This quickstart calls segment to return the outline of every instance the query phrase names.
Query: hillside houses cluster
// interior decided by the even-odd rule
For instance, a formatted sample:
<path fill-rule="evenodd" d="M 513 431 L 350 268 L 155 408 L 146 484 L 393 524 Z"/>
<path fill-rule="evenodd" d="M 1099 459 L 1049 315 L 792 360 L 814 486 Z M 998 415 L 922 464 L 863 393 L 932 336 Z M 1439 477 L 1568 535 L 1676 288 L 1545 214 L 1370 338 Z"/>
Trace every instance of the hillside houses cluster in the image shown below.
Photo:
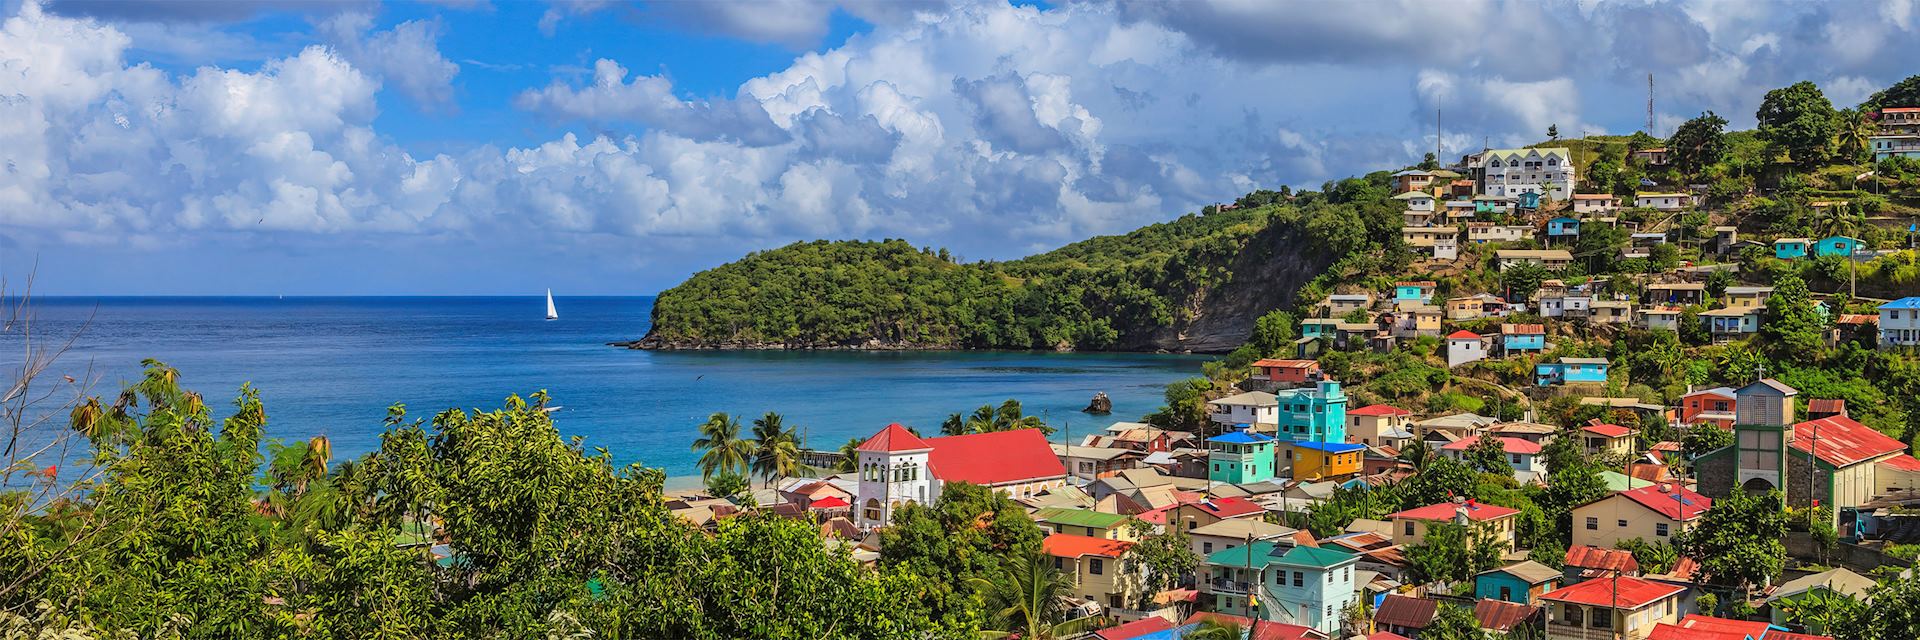
<path fill-rule="evenodd" d="M 1852 540 L 1920 530 L 1920 517 L 1885 505 L 1919 495 L 1920 465 L 1903 444 L 1847 417 L 1843 402 L 1813 400 L 1805 421 L 1794 422 L 1799 391 L 1768 378 L 1737 389 L 1701 389 L 1670 408 L 1590 399 L 1630 409 L 1659 411 L 1684 428 L 1729 429 L 1736 444 L 1699 456 L 1695 478 L 1673 478 L 1665 461 L 1680 445 L 1663 441 L 1643 450 L 1637 430 L 1614 424 L 1550 425 L 1500 420 L 1468 413 L 1423 416 L 1388 404 L 1349 408 L 1345 391 L 1310 359 L 1256 362 L 1257 386 L 1273 387 L 1212 400 L 1207 407 L 1213 426 L 1200 435 L 1124 421 L 1070 443 L 1050 442 L 1034 429 L 925 438 L 895 423 L 860 442 L 849 473 L 789 480 L 755 494 L 762 508 L 818 521 L 825 541 L 871 563 L 883 547 L 877 532 L 902 505 L 932 501 L 949 482 L 968 482 L 1003 492 L 1045 531 L 1044 552 L 1070 583 L 1073 612 L 1107 624 L 1093 638 L 1177 638 L 1208 620 L 1234 621 L 1263 639 L 1418 638 L 1441 602 L 1473 609 L 1481 628 L 1498 635 L 1526 625 L 1550 638 L 1719 638 L 1700 629 L 1751 628 L 1746 638 L 1817 638 L 1787 633 L 1771 603 L 1803 595 L 1813 584 L 1845 584 L 1858 591 L 1872 582 L 1843 568 L 1818 581 L 1790 580 L 1754 595 L 1764 620 L 1715 619 L 1696 609 L 1690 558 L 1666 573 L 1643 572 L 1619 544 L 1627 540 L 1666 541 L 1696 526 L 1718 499 L 1738 490 L 1783 489 L 1790 505 L 1828 504 L 1843 537 Z M 1461 499 L 1396 511 L 1379 520 L 1359 519 L 1333 536 L 1318 536 L 1289 524 L 1338 491 L 1397 481 L 1415 472 L 1399 453 L 1419 440 L 1437 454 L 1458 459 L 1485 437 L 1499 443 L 1519 484 L 1548 484 L 1541 450 L 1559 438 L 1573 438 L 1585 455 L 1631 461 L 1606 477 L 1609 493 L 1572 510 L 1572 540 L 1562 571 L 1531 561 L 1518 544 L 1519 510 Z M 1421 584 L 1410 572 L 1405 553 L 1440 523 L 1462 524 L 1483 532 L 1475 544 L 1496 544 L 1504 562 L 1462 584 Z M 1170 589 L 1149 589 L 1145 566 L 1128 553 L 1146 538 L 1171 530 L 1184 533 L 1199 566 Z M 692 499 L 674 505 L 690 519 L 727 517 L 732 510 Z M 1535 336 L 1528 327 L 1502 337 Z"/>

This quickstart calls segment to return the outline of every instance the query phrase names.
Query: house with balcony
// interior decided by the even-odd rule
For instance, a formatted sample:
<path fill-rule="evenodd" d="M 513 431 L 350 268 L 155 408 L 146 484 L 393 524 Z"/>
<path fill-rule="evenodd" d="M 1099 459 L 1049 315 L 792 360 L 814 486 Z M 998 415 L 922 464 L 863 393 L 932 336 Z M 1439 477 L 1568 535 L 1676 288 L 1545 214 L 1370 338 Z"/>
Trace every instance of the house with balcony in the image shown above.
<path fill-rule="evenodd" d="M 1195 555 L 1203 558 L 1216 552 L 1241 547 L 1250 541 L 1261 541 L 1270 542 L 1278 546 L 1293 546 L 1296 542 L 1295 538 L 1300 532 L 1295 529 L 1256 518 L 1239 518 L 1222 520 L 1186 532 L 1190 545 L 1190 549 Z"/>
<path fill-rule="evenodd" d="M 1413 248 L 1432 247 L 1442 238 L 1453 238 L 1457 236 L 1457 230 L 1450 226 L 1409 226 L 1402 228 L 1401 233 L 1403 241 L 1406 245 Z"/>
<path fill-rule="evenodd" d="M 1419 304 L 1431 304 L 1437 285 L 1434 281 L 1403 281 L 1395 283 L 1395 290 L 1394 301 L 1396 305 L 1404 303 Z"/>
<path fill-rule="evenodd" d="M 1467 224 L 1467 238 L 1470 243 L 1477 244 L 1484 244 L 1496 242 L 1514 242 L 1526 239 L 1532 235 L 1534 231 L 1533 227 L 1522 225 L 1499 225 L 1489 222 L 1472 222 Z"/>
<path fill-rule="evenodd" d="M 1700 320 L 1707 328 L 1714 342 L 1721 343 L 1742 338 L 1755 333 L 1760 325 L 1764 307 L 1728 307 L 1699 313 Z"/>
<path fill-rule="evenodd" d="M 1784 260 L 1793 260 L 1807 257 L 1808 253 L 1809 241 L 1805 238 L 1789 237 L 1787 238 L 1779 238 L 1773 241 L 1772 245 L 1775 257 Z"/>
<path fill-rule="evenodd" d="M 1588 580 L 1543 594 L 1539 599 L 1547 605 L 1547 639 L 1552 640 L 1598 640 L 1604 638 L 1626 640 L 1645 640 L 1657 624 L 1672 624 L 1677 620 L 1680 597 L 1685 587 L 1628 576 L 1615 578 Z"/>
<path fill-rule="evenodd" d="M 1655 307 L 1643 307 L 1635 311 L 1637 316 L 1636 325 L 1644 329 L 1654 330 L 1656 329 L 1676 332 L 1680 330 L 1681 319 L 1684 313 L 1683 309 L 1676 307 Z"/>
<path fill-rule="evenodd" d="M 1643 300 L 1649 304 L 1678 305 L 1682 306 L 1700 304 L 1704 301 L 1705 285 L 1701 283 L 1686 283 L 1656 283 L 1647 285 L 1643 291 Z"/>
<path fill-rule="evenodd" d="M 1665 192 L 1661 193 L 1637 193 L 1635 197 L 1635 207 L 1642 208 L 1649 208 L 1664 211 L 1675 211 L 1687 208 L 1694 204 L 1692 195 L 1685 193 Z"/>
<path fill-rule="evenodd" d="M 1544 463 L 1540 458 L 1543 447 L 1537 442 L 1517 437 L 1494 437 L 1502 448 L 1502 452 L 1513 469 L 1513 476 L 1517 482 L 1526 483 L 1543 478 L 1546 472 Z M 1480 441 L 1477 437 L 1454 441 L 1441 447 L 1441 455 L 1456 461 L 1465 461 L 1467 451 L 1478 445 Z"/>
<path fill-rule="evenodd" d="M 1664 232 L 1630 233 L 1628 246 L 1622 248 L 1621 255 L 1622 259 L 1643 258 L 1650 257 L 1654 246 L 1667 243 L 1667 236 Z"/>
<path fill-rule="evenodd" d="M 1503 269 L 1520 264 L 1533 264 L 1541 266 L 1551 271 L 1563 269 L 1572 263 L 1572 254 L 1565 250 L 1529 250 L 1507 249 L 1495 251 L 1497 267 Z"/>
<path fill-rule="evenodd" d="M 1596 214 L 1614 211 L 1620 208 L 1621 200 L 1618 196 L 1610 194 L 1573 194 L 1572 199 L 1572 210 L 1578 214 Z"/>
<path fill-rule="evenodd" d="M 1323 375 L 1318 361 L 1307 359 L 1275 359 L 1269 358 L 1255 361 L 1251 364 L 1252 372 L 1249 379 L 1264 382 L 1268 382 L 1289 387 L 1314 383 Z"/>
<path fill-rule="evenodd" d="M 1240 425 L 1248 425 L 1259 431 L 1271 430 L 1278 420 L 1278 404 L 1273 393 L 1254 391 L 1234 395 L 1206 402 L 1211 421 L 1227 429 L 1234 429 Z"/>
<path fill-rule="evenodd" d="M 1673 542 L 1675 536 L 1695 526 L 1712 504 L 1712 499 L 1669 481 L 1612 494 L 1572 509 L 1572 544 L 1616 549 L 1620 542 L 1636 538 L 1648 543 Z"/>
<path fill-rule="evenodd" d="M 1469 199 L 1455 199 L 1440 202 L 1442 217 L 1436 220 L 1435 224 L 1454 224 L 1471 220 L 1476 216 L 1476 204 Z"/>
<path fill-rule="evenodd" d="M 1536 385 L 1540 387 L 1580 383 L 1603 384 L 1607 381 L 1609 362 L 1604 358 L 1577 358 L 1561 357 L 1558 362 L 1536 364 Z"/>
<path fill-rule="evenodd" d="M 1210 481 L 1232 484 L 1245 484 L 1268 481 L 1276 477 L 1274 447 L 1275 439 L 1271 436 L 1248 429 L 1231 431 L 1207 439 Z"/>
<path fill-rule="evenodd" d="M 1904 157 L 1920 159 L 1920 107 L 1881 108 L 1875 134 L 1869 138 L 1869 146 L 1873 154 L 1875 162 L 1894 157 Z"/>
<path fill-rule="evenodd" d="M 1433 172 L 1417 169 L 1410 169 L 1393 174 L 1396 192 L 1416 192 L 1428 190 L 1432 185 L 1435 178 Z"/>
<path fill-rule="evenodd" d="M 1338 332 L 1338 326 L 1344 322 L 1337 318 L 1308 318 L 1300 321 L 1300 332 L 1303 338 L 1314 339 L 1324 338 L 1332 340 Z"/>
<path fill-rule="evenodd" d="M 1472 537 L 1474 545 L 1483 539 L 1500 546 L 1502 553 L 1513 550 L 1515 540 L 1515 529 L 1520 511 L 1502 506 L 1483 504 L 1470 499 L 1457 502 L 1446 502 L 1397 512 L 1386 516 L 1393 529 L 1393 542 L 1398 545 L 1418 545 L 1423 543 L 1428 529 L 1437 524 L 1471 525 L 1486 534 L 1486 538 Z"/>
<path fill-rule="evenodd" d="M 1548 221 L 1546 229 L 1546 238 L 1549 243 L 1560 241 L 1570 241 L 1578 238 L 1582 222 L 1579 218 L 1561 216 L 1553 218 Z"/>
<path fill-rule="evenodd" d="M 1736 395 L 1734 390 L 1728 387 L 1717 387 L 1689 392 L 1681 397 L 1678 422 L 1682 425 L 1710 425 L 1725 429 L 1731 429 L 1735 418 Z"/>
<path fill-rule="evenodd" d="M 1203 598 L 1215 612 L 1244 616 L 1253 619 L 1307 627 L 1329 636 L 1339 634 L 1342 611 L 1357 599 L 1353 576 L 1358 556 L 1333 549 L 1278 544 L 1266 541 L 1256 541 L 1251 544 L 1215 552 L 1205 557 L 1201 565 L 1203 579 L 1199 585 Z"/>
<path fill-rule="evenodd" d="M 1522 193 L 1532 192 L 1558 200 L 1567 200 L 1573 192 L 1573 186 L 1577 176 L 1571 153 L 1567 148 L 1528 148 L 1491 150 L 1483 152 L 1473 169 L 1478 179 L 1478 192 L 1489 195 L 1515 197 Z"/>
<path fill-rule="evenodd" d="M 1085 480 L 1092 480 L 1110 472 L 1137 468 L 1148 453 L 1127 448 L 1050 443 L 1049 445 L 1071 476 Z"/>
<path fill-rule="evenodd" d="M 1526 353 L 1536 353 L 1544 351 L 1546 347 L 1546 336 L 1543 324 L 1501 324 L 1501 346 L 1503 354 L 1510 355 Z"/>
<path fill-rule="evenodd" d="M 1172 604 L 1152 604 L 1152 593 L 1147 592 L 1146 569 L 1143 564 L 1122 561 L 1135 542 L 1057 533 L 1042 539 L 1043 552 L 1050 558 L 1055 569 L 1071 580 L 1072 586 L 1069 592 L 1072 597 L 1098 604 L 1106 609 L 1107 614 L 1122 620 L 1135 620 L 1151 617 L 1171 617 L 1177 614 Z"/>
<path fill-rule="evenodd" d="M 1879 345 L 1883 348 L 1912 347 L 1920 346 L 1920 295 L 1900 299 L 1878 306 Z"/>
<path fill-rule="evenodd" d="M 1490 599 L 1527 605 L 1537 604 L 1539 596 L 1559 588 L 1562 581 L 1561 571 L 1534 561 L 1527 560 L 1476 574 L 1475 580 L 1475 596 L 1480 599 Z"/>
<path fill-rule="evenodd" d="M 1440 260 L 1454 260 L 1458 258 L 1459 239 L 1454 235 L 1444 235 L 1433 240 L 1433 245 L 1427 249 L 1433 259 Z"/>
<path fill-rule="evenodd" d="M 1484 217 L 1496 214 L 1509 213 L 1517 203 L 1517 198 L 1508 196 L 1502 196 L 1487 194 L 1482 194 L 1473 197 L 1471 200 L 1475 206 L 1475 212 L 1477 216 Z"/>
<path fill-rule="evenodd" d="M 1299 443 L 1346 443 L 1346 396 L 1339 381 L 1323 380 L 1314 386 L 1284 391 L 1275 394 L 1276 410 L 1275 426 L 1276 449 L 1283 464 L 1291 466 L 1295 456 L 1292 445 Z"/>
<path fill-rule="evenodd" d="M 1821 239 L 1814 244 L 1813 249 L 1814 255 L 1822 257 L 1827 256 L 1850 257 L 1864 247 L 1861 240 L 1846 236 L 1830 236 Z"/>

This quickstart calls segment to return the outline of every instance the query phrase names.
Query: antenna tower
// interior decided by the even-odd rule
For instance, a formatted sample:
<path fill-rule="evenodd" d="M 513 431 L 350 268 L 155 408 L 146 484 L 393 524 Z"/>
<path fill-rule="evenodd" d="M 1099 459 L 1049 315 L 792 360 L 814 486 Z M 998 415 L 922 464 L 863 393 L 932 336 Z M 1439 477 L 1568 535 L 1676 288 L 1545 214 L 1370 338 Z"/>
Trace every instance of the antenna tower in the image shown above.
<path fill-rule="evenodd" d="M 1654 80 L 1653 76 L 1650 72 L 1647 77 L 1648 96 L 1647 101 L 1647 112 L 1646 131 L 1648 135 L 1653 136 L 1657 135 L 1655 131 L 1654 98 L 1655 94 L 1654 89 Z"/>

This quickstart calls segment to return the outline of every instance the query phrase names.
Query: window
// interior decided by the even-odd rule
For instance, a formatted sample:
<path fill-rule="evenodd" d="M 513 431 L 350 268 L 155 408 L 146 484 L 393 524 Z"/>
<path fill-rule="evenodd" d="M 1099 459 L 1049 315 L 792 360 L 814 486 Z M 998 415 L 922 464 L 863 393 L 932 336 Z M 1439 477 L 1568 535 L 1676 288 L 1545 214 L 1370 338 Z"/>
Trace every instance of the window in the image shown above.
<path fill-rule="evenodd" d="M 1348 567 L 1344 569 L 1343 568 L 1342 577 L 1343 580 L 1351 580 L 1351 567 Z"/>
<path fill-rule="evenodd" d="M 1099 558 L 1091 558 L 1089 564 L 1089 573 L 1092 575 L 1102 575 L 1104 570 L 1103 564 L 1103 560 Z"/>
<path fill-rule="evenodd" d="M 1619 519 L 1617 522 L 1617 527 L 1621 528 L 1625 528 L 1627 525 L 1627 520 L 1623 519 Z"/>
<path fill-rule="evenodd" d="M 1197 528 L 1197 522 L 1190 519 L 1187 523 L 1187 530 L 1191 531 Z"/>
<path fill-rule="evenodd" d="M 1064 563 L 1063 558 L 1057 556 L 1053 558 L 1053 565 L 1056 570 L 1064 570 Z"/>
<path fill-rule="evenodd" d="M 1656 523 L 1656 535 L 1660 537 L 1669 537 L 1669 525 L 1666 523 Z"/>
<path fill-rule="evenodd" d="M 1510 586 L 1501 586 L 1499 592 L 1499 599 L 1510 602 L 1513 601 L 1512 591 Z"/>
<path fill-rule="evenodd" d="M 1121 607 L 1121 597 L 1117 594 L 1108 594 L 1108 607 L 1110 608 L 1117 609 Z"/>
<path fill-rule="evenodd" d="M 1335 582 L 1335 578 L 1331 571 L 1326 574 L 1326 583 L 1331 584 Z"/>
<path fill-rule="evenodd" d="M 1214 545 L 1210 542 L 1203 542 L 1203 554 L 1211 554 L 1213 550 Z"/>
<path fill-rule="evenodd" d="M 1292 572 L 1292 585 L 1295 587 L 1302 587 L 1304 583 L 1304 572 L 1294 571 L 1296 572 Z"/>
<path fill-rule="evenodd" d="M 1404 535 L 1411 536 L 1415 535 L 1415 526 L 1413 522 L 1409 521 L 1404 523 Z"/>
<path fill-rule="evenodd" d="M 1597 517 L 1587 517 L 1585 520 L 1585 528 L 1588 530 L 1598 530 L 1598 521 Z"/>

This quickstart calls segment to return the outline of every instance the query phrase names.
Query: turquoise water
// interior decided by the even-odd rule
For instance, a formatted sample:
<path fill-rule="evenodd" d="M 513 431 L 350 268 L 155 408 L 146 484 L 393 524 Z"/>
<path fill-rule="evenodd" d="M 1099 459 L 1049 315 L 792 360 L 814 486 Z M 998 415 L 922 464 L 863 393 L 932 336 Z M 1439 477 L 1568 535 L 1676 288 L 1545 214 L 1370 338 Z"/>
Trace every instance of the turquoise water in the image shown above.
<path fill-rule="evenodd" d="M 79 333 L 74 347 L 54 366 L 54 373 L 95 380 L 94 394 L 109 396 L 138 376 L 140 359 L 154 357 L 180 369 L 186 387 L 201 392 L 215 408 L 225 408 L 243 381 L 259 387 L 269 415 L 268 435 L 290 441 L 324 433 L 333 441 L 336 459 L 376 449 L 385 408 L 405 402 L 411 415 L 424 418 L 444 408 L 496 408 L 507 395 L 547 389 L 561 408 L 554 415 L 562 433 L 583 436 L 588 447 L 606 447 L 620 463 L 637 461 L 677 476 L 694 473 L 693 428 L 715 410 L 732 413 L 743 421 L 774 410 L 802 429 L 809 447 L 828 449 L 897 421 L 931 433 L 947 414 L 1017 397 L 1031 413 L 1078 434 L 1143 415 L 1159 406 L 1164 383 L 1199 372 L 1202 358 L 1151 354 L 1069 354 L 1022 352 L 644 352 L 604 346 L 610 341 L 638 338 L 647 331 L 651 298 L 557 298 L 561 320 L 545 321 L 541 297 L 507 298 L 370 297 L 353 298 L 36 298 L 35 340 L 61 339 Z M 17 329 L 0 341 L 0 366 L 17 370 L 22 356 Z M 1079 412 L 1097 390 L 1107 392 L 1115 404 L 1112 416 L 1096 417 Z"/>

